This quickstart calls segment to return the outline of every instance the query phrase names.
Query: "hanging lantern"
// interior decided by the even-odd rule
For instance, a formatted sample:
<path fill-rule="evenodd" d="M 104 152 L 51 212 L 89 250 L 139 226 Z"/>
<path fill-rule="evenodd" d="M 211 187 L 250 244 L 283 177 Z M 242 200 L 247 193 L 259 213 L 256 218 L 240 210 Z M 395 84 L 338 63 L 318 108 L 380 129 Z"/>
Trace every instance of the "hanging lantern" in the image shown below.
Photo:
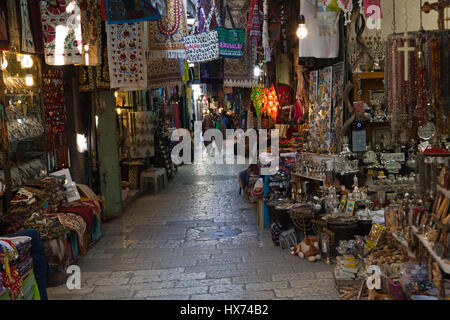
<path fill-rule="evenodd" d="M 264 107 L 263 112 L 270 117 L 275 121 L 276 121 L 280 105 L 274 85 L 272 85 L 270 89 L 264 89 L 265 94 L 264 103 Z"/>
<path fill-rule="evenodd" d="M 264 89 L 260 86 L 256 86 L 258 87 L 254 87 L 252 91 L 251 100 L 253 101 L 257 115 L 258 119 L 259 118 L 264 105 L 264 95 L 265 97 Z"/>

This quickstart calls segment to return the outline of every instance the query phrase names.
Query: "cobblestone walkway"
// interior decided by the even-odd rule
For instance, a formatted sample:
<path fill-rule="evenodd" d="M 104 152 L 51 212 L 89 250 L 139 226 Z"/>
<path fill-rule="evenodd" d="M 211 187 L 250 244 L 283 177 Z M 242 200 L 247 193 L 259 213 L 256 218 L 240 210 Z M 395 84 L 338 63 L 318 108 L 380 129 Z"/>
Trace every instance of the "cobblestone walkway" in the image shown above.
<path fill-rule="evenodd" d="M 178 175 L 162 193 L 156 196 L 150 195 L 137 200 L 120 218 L 104 224 L 104 237 L 79 263 L 82 273 L 82 289 L 70 291 L 64 286 L 48 289 L 50 299 L 171 299 L 179 300 L 192 299 L 234 300 L 259 299 L 336 299 L 337 295 L 332 278 L 331 267 L 322 262 L 310 263 L 290 255 L 288 251 L 273 246 L 269 232 L 259 230 L 256 226 L 256 208 L 244 198 L 238 195 L 237 175 L 245 166 L 213 165 L 180 166 Z"/>

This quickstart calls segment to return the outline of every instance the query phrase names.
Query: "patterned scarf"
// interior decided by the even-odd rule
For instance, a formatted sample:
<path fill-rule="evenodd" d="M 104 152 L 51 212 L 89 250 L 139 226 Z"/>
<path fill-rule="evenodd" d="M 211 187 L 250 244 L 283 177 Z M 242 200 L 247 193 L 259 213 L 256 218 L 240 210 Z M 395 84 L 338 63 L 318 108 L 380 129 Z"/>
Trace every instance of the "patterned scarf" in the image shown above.
<path fill-rule="evenodd" d="M 59 0 L 57 6 L 52 6 L 49 1 L 40 1 L 41 15 L 44 37 L 45 62 L 49 65 L 59 65 L 82 64 L 82 39 L 80 9 L 79 0 Z"/>
<path fill-rule="evenodd" d="M 184 59 L 185 57 L 184 37 L 188 34 L 185 10 L 182 0 L 168 0 L 167 8 L 168 14 L 160 20 L 156 21 L 152 21 L 148 23 L 149 46 L 148 59 L 154 59 L 166 58 L 171 59 Z"/>
<path fill-rule="evenodd" d="M 144 30 L 145 22 L 139 22 L 137 23 L 117 24 L 113 25 L 107 24 L 106 29 L 108 44 L 108 57 L 111 88 L 119 88 L 128 91 L 138 91 L 147 88 L 147 69 L 145 55 L 147 45 Z"/>

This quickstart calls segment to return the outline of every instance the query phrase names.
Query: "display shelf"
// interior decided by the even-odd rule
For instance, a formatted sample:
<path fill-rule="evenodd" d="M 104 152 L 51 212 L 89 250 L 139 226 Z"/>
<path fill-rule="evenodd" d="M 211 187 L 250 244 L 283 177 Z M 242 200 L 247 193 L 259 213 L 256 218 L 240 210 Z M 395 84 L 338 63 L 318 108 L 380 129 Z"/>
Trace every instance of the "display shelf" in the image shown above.
<path fill-rule="evenodd" d="M 412 226 L 411 229 L 412 227 L 413 232 L 423 245 L 429 252 L 438 263 L 443 272 L 447 274 L 450 274 L 450 260 L 448 265 L 445 261 L 436 254 L 431 246 L 430 242 L 427 240 L 425 240 L 423 235 L 419 234 L 418 235 L 418 231 L 416 227 Z"/>
<path fill-rule="evenodd" d="M 317 178 L 304 175 L 296 173 L 292 173 L 292 175 L 306 179 L 318 181 L 323 183 L 325 182 L 324 179 Z"/>
<path fill-rule="evenodd" d="M 359 75 L 361 79 L 361 80 L 376 79 L 384 79 L 385 75 L 385 73 L 383 72 L 364 72 L 360 73 L 355 73 L 355 75 L 356 79 Z"/>
<path fill-rule="evenodd" d="M 403 247 L 404 247 L 407 253 L 410 258 L 415 258 L 415 254 L 411 251 L 407 242 L 407 241 L 401 238 L 396 234 L 395 233 L 391 233 L 391 234 L 396 241 Z"/>

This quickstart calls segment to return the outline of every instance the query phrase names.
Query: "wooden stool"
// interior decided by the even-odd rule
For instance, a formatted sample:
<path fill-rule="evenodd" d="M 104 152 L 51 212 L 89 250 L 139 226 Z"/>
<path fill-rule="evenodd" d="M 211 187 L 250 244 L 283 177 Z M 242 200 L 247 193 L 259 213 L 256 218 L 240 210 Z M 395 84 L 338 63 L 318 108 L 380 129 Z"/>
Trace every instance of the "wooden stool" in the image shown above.
<path fill-rule="evenodd" d="M 154 168 L 156 169 L 147 170 L 141 173 L 140 178 L 140 186 L 141 192 L 145 191 L 144 185 L 147 179 L 153 182 L 154 189 L 154 193 L 157 194 L 158 193 L 159 185 L 158 180 L 159 182 L 159 178 L 163 178 L 163 187 L 167 186 L 168 184 L 168 179 L 166 171 L 164 168 Z"/>

